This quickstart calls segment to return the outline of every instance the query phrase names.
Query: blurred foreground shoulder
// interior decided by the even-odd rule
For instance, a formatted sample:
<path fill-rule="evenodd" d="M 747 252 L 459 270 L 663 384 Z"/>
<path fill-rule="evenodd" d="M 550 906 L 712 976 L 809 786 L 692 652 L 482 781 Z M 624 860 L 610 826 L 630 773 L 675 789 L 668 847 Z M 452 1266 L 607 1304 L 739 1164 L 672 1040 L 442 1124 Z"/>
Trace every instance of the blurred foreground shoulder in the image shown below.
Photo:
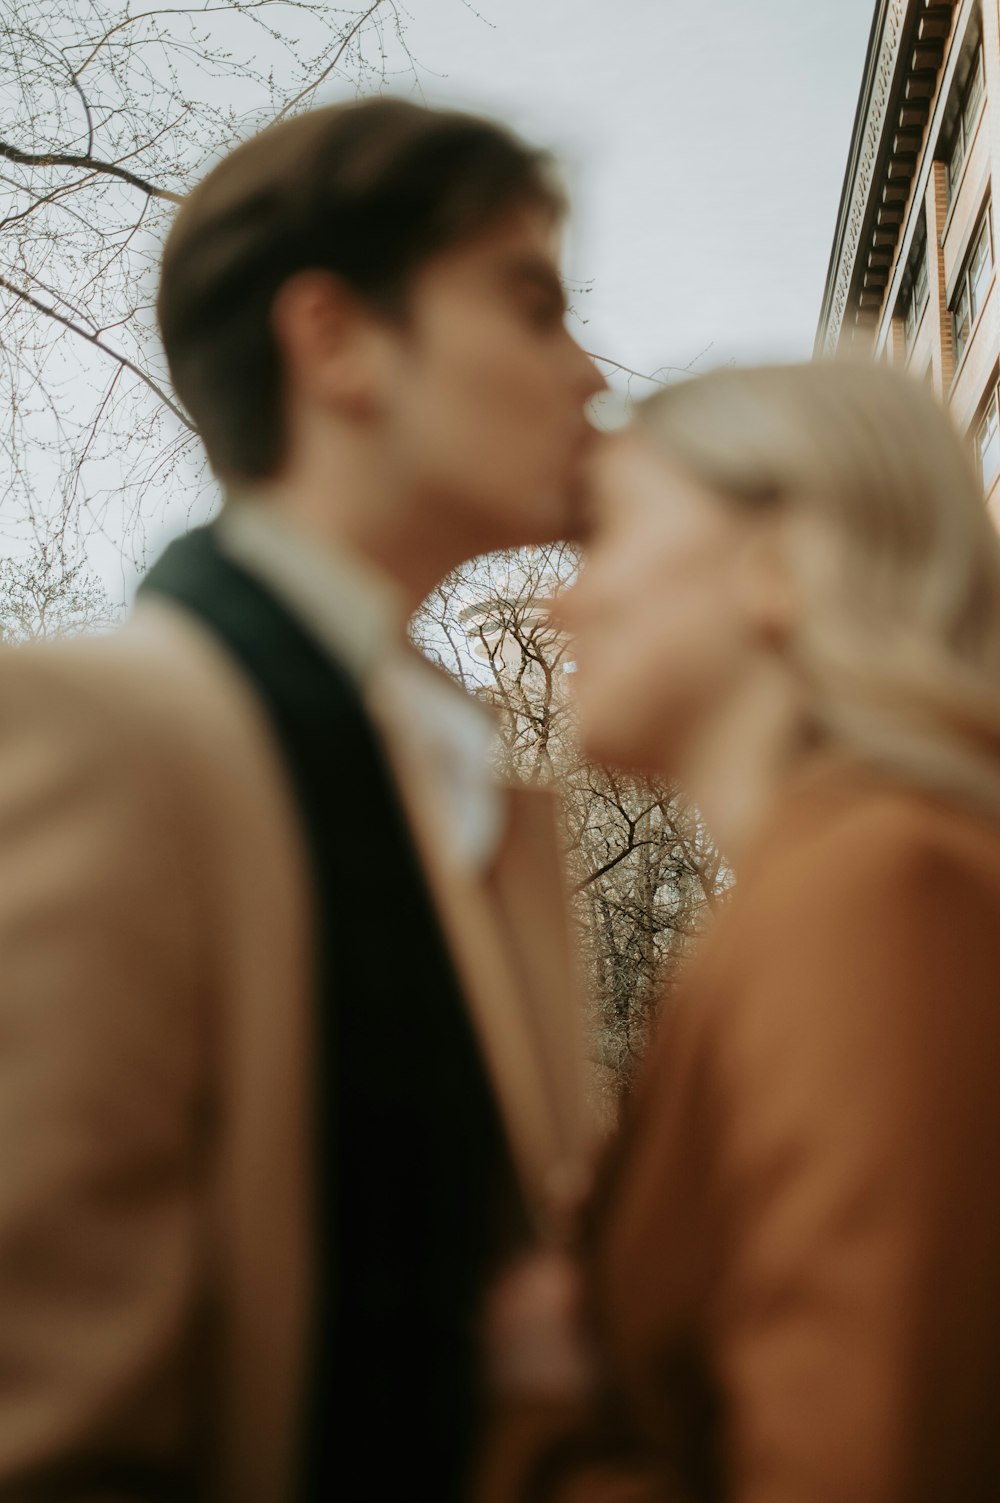
<path fill-rule="evenodd" d="M 285 853 L 270 828 L 282 819 L 254 777 L 270 755 L 242 685 L 184 623 L 150 614 L 109 637 L 0 650 L 0 1218 L 0 1499 L 126 1500 L 197 1494 L 204 1413 L 206 1246 L 205 1170 L 216 1106 L 212 1074 L 218 1019 L 205 1004 L 226 980 L 238 922 L 276 947 L 259 911 L 242 914 L 240 881 L 255 881 L 278 934 L 284 912 L 266 875 Z"/>

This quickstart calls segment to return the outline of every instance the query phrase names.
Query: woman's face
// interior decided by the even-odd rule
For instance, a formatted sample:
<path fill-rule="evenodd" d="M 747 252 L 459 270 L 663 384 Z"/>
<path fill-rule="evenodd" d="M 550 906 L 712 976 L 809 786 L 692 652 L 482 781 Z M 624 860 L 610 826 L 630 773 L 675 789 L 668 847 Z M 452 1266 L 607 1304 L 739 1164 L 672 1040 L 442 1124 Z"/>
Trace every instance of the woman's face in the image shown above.
<path fill-rule="evenodd" d="M 582 738 L 589 754 L 600 761 L 656 774 L 676 775 L 685 769 L 698 737 L 736 689 L 753 661 L 751 541 L 760 524 L 693 482 L 642 435 L 630 432 L 599 442 L 589 468 L 591 540 L 579 583 L 563 599 L 559 617 L 575 641 L 575 686 Z"/>

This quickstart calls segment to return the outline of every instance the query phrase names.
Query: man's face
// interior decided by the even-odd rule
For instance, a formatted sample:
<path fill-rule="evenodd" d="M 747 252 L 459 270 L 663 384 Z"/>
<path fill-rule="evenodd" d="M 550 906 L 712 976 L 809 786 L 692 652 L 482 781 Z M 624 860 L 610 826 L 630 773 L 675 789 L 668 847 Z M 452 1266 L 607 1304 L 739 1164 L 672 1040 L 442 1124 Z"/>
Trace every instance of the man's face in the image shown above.
<path fill-rule="evenodd" d="M 405 328 L 393 334 L 380 416 L 394 469 L 430 521 L 451 527 L 469 553 L 550 540 L 573 532 L 577 475 L 591 431 L 584 416 L 585 403 L 605 382 L 564 326 L 565 302 L 557 265 L 558 235 L 551 218 L 539 208 L 516 211 L 484 235 L 436 257 L 420 271 L 411 287 Z"/>

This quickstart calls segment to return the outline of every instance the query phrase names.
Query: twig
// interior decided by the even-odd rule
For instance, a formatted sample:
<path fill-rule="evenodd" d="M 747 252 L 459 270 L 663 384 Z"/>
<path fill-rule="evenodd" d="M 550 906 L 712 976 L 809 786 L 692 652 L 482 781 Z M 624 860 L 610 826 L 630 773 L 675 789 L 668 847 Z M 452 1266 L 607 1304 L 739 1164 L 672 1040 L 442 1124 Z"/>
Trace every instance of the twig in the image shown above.
<path fill-rule="evenodd" d="M 331 62 L 320 74 L 280 109 L 274 117 L 274 124 L 289 113 L 311 93 L 323 83 L 335 69 L 353 39 L 384 2 L 384 0 L 375 0 L 349 30 L 342 40 Z"/>
<path fill-rule="evenodd" d="M 158 187 L 134 173 L 113 163 L 104 162 L 87 155 L 64 153 L 33 153 L 25 152 L 4 141 L 0 141 L 0 156 L 16 164 L 30 166 L 68 166 L 115 177 L 141 190 L 151 197 L 179 204 L 183 201 L 183 195 Z"/>
<path fill-rule="evenodd" d="M 154 393 L 189 431 L 196 433 L 196 428 L 168 394 L 145 372 L 124 355 L 107 345 L 96 335 L 81 327 L 52 307 L 45 304 L 0 276 L 0 287 L 38 312 L 57 322 L 116 361 L 133 374 Z"/>

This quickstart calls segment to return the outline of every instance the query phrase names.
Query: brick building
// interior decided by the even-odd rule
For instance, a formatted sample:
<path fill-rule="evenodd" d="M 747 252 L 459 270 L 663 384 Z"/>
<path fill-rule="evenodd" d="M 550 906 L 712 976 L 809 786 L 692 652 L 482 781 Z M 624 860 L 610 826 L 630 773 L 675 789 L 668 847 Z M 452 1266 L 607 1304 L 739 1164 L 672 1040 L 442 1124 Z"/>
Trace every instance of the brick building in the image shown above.
<path fill-rule="evenodd" d="M 1000 354 L 1000 296 L 995 291 L 994 180 L 1000 192 L 1000 0 L 877 0 L 817 335 L 817 354 L 830 354 L 857 344 L 930 380 L 974 445 L 991 510 L 1000 522 L 1000 432 L 998 428 L 998 358 Z"/>

